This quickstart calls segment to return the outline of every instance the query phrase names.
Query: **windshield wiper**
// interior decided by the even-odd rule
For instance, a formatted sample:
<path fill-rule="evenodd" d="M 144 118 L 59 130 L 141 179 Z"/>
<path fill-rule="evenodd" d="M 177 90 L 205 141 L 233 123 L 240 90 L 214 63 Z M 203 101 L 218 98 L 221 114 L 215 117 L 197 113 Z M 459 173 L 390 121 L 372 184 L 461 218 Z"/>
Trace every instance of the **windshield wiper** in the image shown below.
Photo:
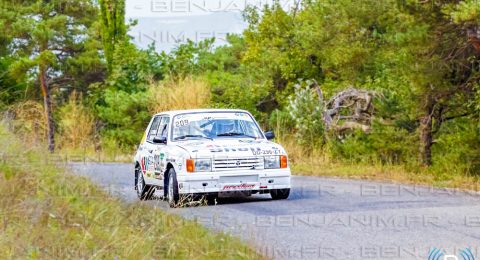
<path fill-rule="evenodd" d="M 257 137 L 244 134 L 244 133 L 233 132 L 230 132 L 226 133 L 218 134 L 216 135 L 220 137 L 223 136 L 243 136 L 251 138 L 257 139 Z"/>
<path fill-rule="evenodd" d="M 212 140 L 214 139 L 206 136 L 200 135 L 185 135 L 183 136 L 175 137 L 174 140 L 182 140 L 188 138 L 202 138 Z"/>

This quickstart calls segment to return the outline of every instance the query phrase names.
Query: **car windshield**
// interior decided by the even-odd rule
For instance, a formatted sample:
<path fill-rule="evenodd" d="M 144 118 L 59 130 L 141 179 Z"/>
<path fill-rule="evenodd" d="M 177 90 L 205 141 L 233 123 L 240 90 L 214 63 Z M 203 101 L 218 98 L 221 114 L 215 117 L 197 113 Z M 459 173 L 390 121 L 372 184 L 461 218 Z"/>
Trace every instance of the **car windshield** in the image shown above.
<path fill-rule="evenodd" d="M 249 114 L 241 112 L 219 112 L 211 113 L 199 113 L 183 114 L 175 116 L 172 123 L 172 140 L 174 141 L 190 139 L 208 139 L 231 138 L 249 138 L 256 139 L 263 138 L 263 135 L 253 118 Z"/>

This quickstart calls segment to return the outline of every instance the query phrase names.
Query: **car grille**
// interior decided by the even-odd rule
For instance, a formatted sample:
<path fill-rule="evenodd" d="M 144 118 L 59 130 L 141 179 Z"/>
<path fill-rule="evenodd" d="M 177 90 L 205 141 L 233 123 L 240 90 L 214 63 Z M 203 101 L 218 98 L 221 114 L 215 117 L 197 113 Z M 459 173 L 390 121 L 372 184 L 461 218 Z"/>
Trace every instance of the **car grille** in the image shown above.
<path fill-rule="evenodd" d="M 214 159 L 214 171 L 240 170 L 248 170 L 263 169 L 264 167 L 264 162 L 262 158 L 252 157 L 248 157 L 246 158 L 220 158 Z"/>

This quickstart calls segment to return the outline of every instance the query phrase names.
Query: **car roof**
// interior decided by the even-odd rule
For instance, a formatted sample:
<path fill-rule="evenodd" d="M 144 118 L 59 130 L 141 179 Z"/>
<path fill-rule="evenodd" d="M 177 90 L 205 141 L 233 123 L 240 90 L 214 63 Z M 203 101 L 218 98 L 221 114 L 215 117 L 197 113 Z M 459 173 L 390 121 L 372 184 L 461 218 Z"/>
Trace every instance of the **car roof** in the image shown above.
<path fill-rule="evenodd" d="M 154 116 L 161 115 L 165 115 L 174 116 L 179 114 L 192 113 L 200 113 L 219 112 L 242 112 L 250 114 L 248 111 L 240 109 L 189 109 L 185 110 L 174 110 L 161 112 L 154 115 Z"/>

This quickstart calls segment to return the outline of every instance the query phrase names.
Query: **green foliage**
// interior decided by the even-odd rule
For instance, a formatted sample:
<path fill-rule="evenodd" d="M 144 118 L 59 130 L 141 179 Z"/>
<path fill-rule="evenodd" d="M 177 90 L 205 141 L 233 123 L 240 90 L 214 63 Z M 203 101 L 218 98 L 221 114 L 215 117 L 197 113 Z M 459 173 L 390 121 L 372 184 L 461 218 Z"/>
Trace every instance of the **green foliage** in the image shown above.
<path fill-rule="evenodd" d="M 87 86 L 91 83 L 101 80 L 102 63 L 98 53 L 94 28 L 97 21 L 97 8 L 94 2 L 90 0 L 71 1 L 67 0 L 58 0 L 56 1 L 4 1 L 1 8 L 5 13 L 0 14 L 0 23 L 7 33 L 0 37 L 7 45 L 1 49 L 2 56 L 6 56 L 10 62 L 6 72 L 10 74 L 10 78 L 16 78 L 19 86 L 25 84 L 35 90 L 28 93 L 35 98 L 42 96 L 47 124 L 47 136 L 49 151 L 53 152 L 55 148 L 55 127 L 53 107 L 54 100 L 66 98 L 71 91 L 77 90 L 86 92 Z M 88 51 L 85 47 L 89 47 Z"/>
<path fill-rule="evenodd" d="M 154 46 L 152 46 L 146 50 L 140 50 L 130 43 L 125 43 L 118 46 L 114 53 L 114 57 L 117 64 L 114 68 L 111 74 L 107 79 L 107 85 L 115 89 L 124 91 L 130 93 L 141 91 L 145 91 L 150 83 L 154 81 L 157 81 L 163 78 L 161 63 L 162 61 L 160 55 L 154 51 Z"/>
<path fill-rule="evenodd" d="M 475 0 L 465 0 L 455 4 L 452 3 L 445 6 L 443 11 L 452 18 L 455 23 L 469 23 L 480 24 L 480 4 Z"/>
<path fill-rule="evenodd" d="M 212 45 L 214 39 L 206 39 L 206 40 L 196 43 L 190 40 L 188 42 L 177 47 L 169 54 L 163 52 L 161 56 L 164 74 L 171 79 L 176 80 L 184 78 L 189 75 L 197 74 L 207 69 L 209 60 L 205 57 L 211 55 Z"/>
<path fill-rule="evenodd" d="M 98 47 L 95 43 L 96 39 L 94 30 L 97 14 L 97 10 L 94 4 L 89 0 L 75 1 L 68 1 L 67 0 L 50 2 L 36 1 L 18 5 L 11 1 L 9 5 L 4 5 L 17 15 L 6 18 L 1 22 L 5 24 L 12 40 L 8 46 L 11 58 L 15 60 L 10 66 L 10 73 L 18 78 L 32 81 L 37 80 L 38 66 L 43 66 L 47 68 L 48 79 L 54 84 L 58 82 L 68 82 L 73 88 L 78 84 L 78 80 L 89 81 L 85 79 L 93 73 L 92 69 L 101 70 L 101 65 L 98 55 Z"/>
<path fill-rule="evenodd" d="M 162 78 L 161 63 L 161 56 L 155 52 L 153 46 L 146 50 L 140 50 L 130 43 L 125 43 L 116 47 L 114 56 L 116 64 L 107 80 L 105 85 L 98 89 L 96 100 L 96 108 L 99 118 L 104 124 L 102 132 L 104 143 L 108 143 L 110 147 L 113 139 L 122 151 L 129 151 L 139 142 L 151 116 L 149 113 L 147 91 L 149 84 Z"/>
<path fill-rule="evenodd" d="M 114 56 L 115 50 L 117 45 L 123 43 L 126 37 L 127 29 L 125 23 L 125 0 L 99 0 L 101 19 L 101 30 L 102 38 L 106 61 L 107 61 L 109 71 L 111 72 L 113 70 Z"/>
<path fill-rule="evenodd" d="M 356 163 L 360 162 L 365 163 L 398 164 L 408 165 L 412 163 L 416 165 L 416 157 L 417 151 L 415 147 L 416 138 L 410 134 L 407 130 L 398 127 L 390 126 L 375 122 L 372 128 L 372 132 L 368 133 L 357 131 L 341 138 L 336 138 L 329 140 L 327 149 L 331 154 L 332 157 L 340 161 L 345 160 L 352 163 Z"/>
<path fill-rule="evenodd" d="M 143 132 L 151 116 L 148 112 L 146 92 L 142 91 L 131 93 L 125 92 L 124 90 L 106 89 L 104 96 L 104 104 L 97 107 L 99 117 L 107 124 L 103 132 L 105 138 L 116 140 L 119 146 L 125 151 L 129 151 L 140 141 Z"/>
<path fill-rule="evenodd" d="M 27 84 L 14 78 L 11 74 L 8 73 L 9 66 L 14 62 L 12 59 L 5 57 L 0 57 L 0 110 L 4 110 L 10 105 L 22 98 L 27 88 Z"/>
<path fill-rule="evenodd" d="M 437 142 L 433 149 L 434 149 L 433 170 L 437 172 L 444 172 L 447 174 L 476 173 L 480 172 L 480 129 L 478 124 L 472 124 L 470 120 L 462 118 L 454 120 L 456 122 L 448 122 L 442 126 L 440 130 L 441 134 L 436 141 Z"/>
<path fill-rule="evenodd" d="M 269 86 L 268 82 L 264 82 L 261 77 L 253 71 L 249 73 L 243 73 L 239 74 L 228 72 L 217 71 L 206 74 L 207 79 L 211 85 L 212 91 L 212 101 L 216 107 L 233 108 L 238 108 L 245 109 L 252 112 L 256 116 L 262 118 L 265 116 L 259 111 L 258 111 L 256 106 L 261 99 L 269 95 L 271 87 Z"/>

